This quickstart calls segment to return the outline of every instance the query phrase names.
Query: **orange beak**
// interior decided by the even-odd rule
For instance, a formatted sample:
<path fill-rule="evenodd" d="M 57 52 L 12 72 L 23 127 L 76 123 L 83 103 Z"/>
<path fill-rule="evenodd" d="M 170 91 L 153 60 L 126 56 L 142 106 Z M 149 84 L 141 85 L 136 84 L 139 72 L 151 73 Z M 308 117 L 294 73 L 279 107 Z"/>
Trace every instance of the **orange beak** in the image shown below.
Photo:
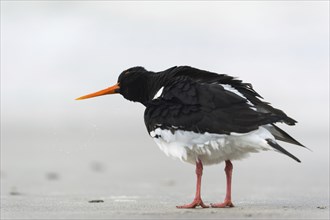
<path fill-rule="evenodd" d="M 117 84 L 114 84 L 116 85 L 110 87 L 103 90 L 83 96 L 82 96 L 78 98 L 75 99 L 77 100 L 81 100 L 95 97 L 105 95 L 118 93 L 117 89 L 118 90 L 120 87 L 118 82 Z"/>

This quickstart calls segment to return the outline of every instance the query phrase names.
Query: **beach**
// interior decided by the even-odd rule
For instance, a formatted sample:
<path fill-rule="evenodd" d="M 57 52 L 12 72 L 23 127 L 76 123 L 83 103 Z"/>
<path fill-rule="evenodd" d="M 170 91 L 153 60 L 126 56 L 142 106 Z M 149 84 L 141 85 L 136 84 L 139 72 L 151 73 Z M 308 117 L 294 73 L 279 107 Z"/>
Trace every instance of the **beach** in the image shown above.
<path fill-rule="evenodd" d="M 136 145 L 145 149 L 133 150 L 128 156 L 124 147 L 112 146 L 117 150 L 110 153 L 113 149 L 100 145 L 96 152 L 92 153 L 93 141 L 83 150 L 79 149 L 74 153 L 60 153 L 60 163 L 52 162 L 52 158 L 44 158 L 41 154 L 20 156 L 15 153 L 10 154 L 6 151 L 6 158 L 1 168 L 1 219 L 136 219 L 163 218 L 167 219 L 188 218 L 197 219 L 201 218 L 252 219 L 329 219 L 329 171 L 327 155 L 321 152 L 313 152 L 297 147 L 292 148 L 302 161 L 301 165 L 290 158 L 275 152 L 263 152 L 259 154 L 254 154 L 245 160 L 239 161 L 233 161 L 234 166 L 233 181 L 233 198 L 234 208 L 215 209 L 217 208 L 176 209 L 176 205 L 182 205 L 193 201 L 195 182 L 194 166 L 167 157 L 159 150 L 155 144 L 146 137 L 147 144 L 143 146 Z M 202 185 L 202 198 L 206 204 L 222 202 L 225 194 L 225 183 L 224 164 L 205 166 Z M 128 148 L 133 146 L 129 140 L 121 144 Z M 327 140 L 314 140 L 320 145 L 325 145 Z M 154 156 L 148 158 L 148 152 Z M 10 161 L 9 155 L 14 156 Z M 319 158 L 315 162 L 312 158 Z"/>

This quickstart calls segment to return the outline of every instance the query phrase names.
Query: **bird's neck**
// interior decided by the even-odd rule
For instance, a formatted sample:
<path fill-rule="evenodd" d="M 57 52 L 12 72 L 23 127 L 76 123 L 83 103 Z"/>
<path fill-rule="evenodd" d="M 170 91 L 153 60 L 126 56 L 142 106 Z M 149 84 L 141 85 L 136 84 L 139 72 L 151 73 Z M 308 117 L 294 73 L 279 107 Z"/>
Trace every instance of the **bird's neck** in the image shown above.
<path fill-rule="evenodd" d="M 149 75 L 147 80 L 145 90 L 144 99 L 141 103 L 147 106 L 149 102 L 153 100 L 158 91 L 164 86 L 165 86 L 168 81 L 168 75 L 164 72 L 156 72 Z"/>

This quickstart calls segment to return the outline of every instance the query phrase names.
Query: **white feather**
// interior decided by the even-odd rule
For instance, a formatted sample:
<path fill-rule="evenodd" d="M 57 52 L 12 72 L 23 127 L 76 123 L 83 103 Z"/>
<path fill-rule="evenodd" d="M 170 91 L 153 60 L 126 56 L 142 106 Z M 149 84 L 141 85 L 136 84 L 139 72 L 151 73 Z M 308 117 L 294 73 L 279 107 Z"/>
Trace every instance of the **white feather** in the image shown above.
<path fill-rule="evenodd" d="M 157 92 L 153 98 L 154 99 L 156 99 L 161 96 L 161 95 L 163 91 L 164 87 L 161 87 Z"/>
<path fill-rule="evenodd" d="M 241 93 L 236 89 L 230 85 L 226 84 L 220 84 L 224 89 L 237 95 L 245 99 L 246 101 L 247 99 L 247 104 L 251 105 L 251 107 L 250 108 L 255 111 L 257 110 L 251 102 Z"/>
<path fill-rule="evenodd" d="M 226 160 L 236 160 L 245 158 L 251 153 L 268 150 L 273 150 L 273 148 L 268 145 L 266 139 L 270 139 L 275 140 L 271 133 L 266 129 L 260 126 L 259 129 L 246 133 L 230 133 L 230 135 L 209 133 L 200 134 L 195 132 L 189 131 L 176 130 L 175 132 L 158 128 L 150 132 L 150 134 L 161 150 L 168 156 L 173 158 L 177 158 L 185 162 L 195 164 L 196 160 L 199 159 L 206 165 L 216 164 Z"/>

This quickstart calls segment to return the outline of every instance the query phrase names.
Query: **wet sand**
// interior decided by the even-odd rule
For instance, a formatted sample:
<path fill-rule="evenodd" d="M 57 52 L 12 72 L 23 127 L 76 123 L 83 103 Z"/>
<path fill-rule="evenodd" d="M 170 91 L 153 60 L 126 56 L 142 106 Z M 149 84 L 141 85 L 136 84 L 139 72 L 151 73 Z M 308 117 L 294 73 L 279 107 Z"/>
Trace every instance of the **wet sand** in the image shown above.
<path fill-rule="evenodd" d="M 247 199 L 236 201 L 236 208 L 216 209 L 212 208 L 204 209 L 176 209 L 175 206 L 183 198 L 156 195 L 152 196 L 151 195 L 142 197 L 132 196 L 120 196 L 100 197 L 105 201 L 102 203 L 89 203 L 86 201 L 94 196 L 82 196 L 55 195 L 51 196 L 20 196 L 12 197 L 6 196 L 2 198 L 2 206 L 1 219 L 89 219 L 132 218 L 134 219 L 139 218 L 143 219 L 148 218 L 227 218 L 237 218 L 241 219 L 245 218 L 256 219 L 254 218 L 271 219 L 329 219 L 329 208 L 324 206 L 327 202 L 321 198 L 314 198 L 312 201 L 306 198 L 294 197 L 282 199 L 270 200 Z"/>
<path fill-rule="evenodd" d="M 326 176 L 318 179 L 310 173 L 297 172 L 301 167 L 293 163 L 291 168 L 273 167 L 265 171 L 253 163 L 239 162 L 234 163 L 233 196 L 234 208 L 217 209 L 213 208 L 203 209 L 177 209 L 175 205 L 182 205 L 192 201 L 194 193 L 195 182 L 194 167 L 175 162 L 165 157 L 163 161 L 159 161 L 159 172 L 147 169 L 142 163 L 135 168 L 132 166 L 130 171 L 119 166 L 115 168 L 122 172 L 113 172 L 107 168 L 103 171 L 96 171 L 92 169 L 79 173 L 73 173 L 70 169 L 61 171 L 56 175 L 50 176 L 39 171 L 23 173 L 15 178 L 9 173 L 2 172 L 1 185 L 1 219 L 116 219 L 123 218 L 135 219 L 160 218 L 171 219 L 184 218 L 203 219 L 207 218 L 264 219 L 329 219 L 329 190 L 327 186 Z M 225 176 L 223 172 L 223 164 L 204 168 L 202 191 L 203 200 L 208 204 L 222 201 L 225 194 Z M 160 165 L 165 161 L 169 162 L 169 165 Z M 274 166 L 270 162 L 267 166 Z"/>
<path fill-rule="evenodd" d="M 194 166 L 166 157 L 140 128 L 133 134 L 139 137 L 111 139 L 101 133 L 105 129 L 99 129 L 100 136 L 96 138 L 83 137 L 79 132 L 74 136 L 56 142 L 48 137 L 44 140 L 32 137 L 24 142 L 11 138 L 3 139 L 1 150 L 1 219 L 117 219 L 122 218 L 137 219 L 156 218 L 173 219 L 182 218 L 203 219 L 207 218 L 244 219 L 329 219 L 329 148 L 326 131 L 313 139 L 303 139 L 304 133 L 298 133 L 297 138 L 304 141 L 313 151 L 290 145 L 284 146 L 303 161 L 299 163 L 286 156 L 275 152 L 265 152 L 254 154 L 242 161 L 233 161 L 234 168 L 232 193 L 234 208 L 217 209 L 213 208 L 203 209 L 177 209 L 175 205 L 182 205 L 192 201 L 195 191 L 195 179 Z M 223 201 L 225 194 L 225 183 L 224 164 L 204 167 L 202 186 L 202 197 L 205 203 L 209 204 Z"/>

